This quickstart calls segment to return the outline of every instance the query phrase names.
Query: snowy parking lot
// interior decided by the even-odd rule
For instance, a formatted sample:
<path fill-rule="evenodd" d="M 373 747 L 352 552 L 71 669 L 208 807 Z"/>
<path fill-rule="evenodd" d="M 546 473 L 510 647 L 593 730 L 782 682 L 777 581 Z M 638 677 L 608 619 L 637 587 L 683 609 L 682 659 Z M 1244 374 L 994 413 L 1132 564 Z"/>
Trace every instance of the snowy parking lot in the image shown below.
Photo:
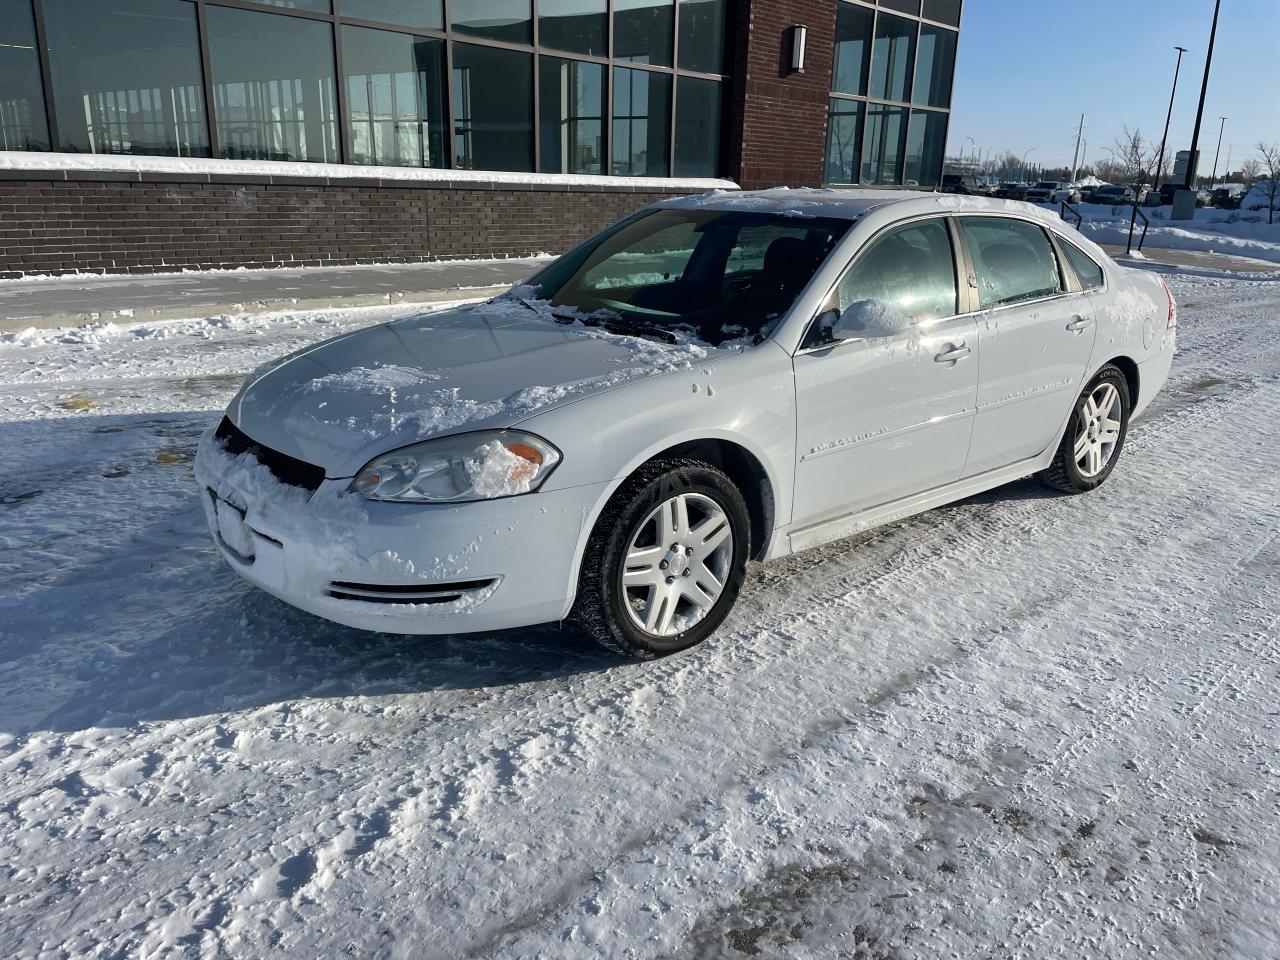
<path fill-rule="evenodd" d="M 552 628 L 431 640 L 358 633 L 303 614 L 237 580 L 210 545 L 190 468 L 195 445 L 250 368 L 321 337 L 409 312 L 409 307 L 210 319 L 0 335 L 0 957 L 930 957 L 1280 957 L 1280 274 L 1234 277 L 1207 272 L 1167 274 L 1180 306 L 1179 351 L 1169 386 L 1132 432 L 1115 476 L 1094 495 L 1064 499 L 1029 480 L 756 570 L 725 629 L 691 653 L 638 666 Z"/>

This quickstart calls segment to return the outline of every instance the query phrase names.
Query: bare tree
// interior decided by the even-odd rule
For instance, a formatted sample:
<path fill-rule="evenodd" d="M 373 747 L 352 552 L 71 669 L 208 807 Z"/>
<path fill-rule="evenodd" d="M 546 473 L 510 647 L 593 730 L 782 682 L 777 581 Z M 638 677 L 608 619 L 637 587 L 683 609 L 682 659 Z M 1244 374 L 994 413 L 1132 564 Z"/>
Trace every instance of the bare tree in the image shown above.
<path fill-rule="evenodd" d="M 1141 186 L 1149 181 L 1157 162 L 1157 149 L 1144 139 L 1140 129 L 1131 130 L 1126 126 L 1109 151 L 1112 159 L 1112 172 L 1116 181 L 1132 184 L 1136 198 L 1140 191 Z"/>
<path fill-rule="evenodd" d="M 1257 148 L 1260 159 L 1261 172 L 1266 179 L 1260 182 L 1263 193 L 1268 202 L 1268 224 L 1274 224 L 1277 205 L 1280 204 L 1280 144 L 1258 143 Z"/>
<path fill-rule="evenodd" d="M 1255 159 L 1248 159 L 1241 165 L 1241 178 L 1245 186 L 1252 186 L 1254 182 L 1258 180 L 1261 174 L 1261 164 Z"/>

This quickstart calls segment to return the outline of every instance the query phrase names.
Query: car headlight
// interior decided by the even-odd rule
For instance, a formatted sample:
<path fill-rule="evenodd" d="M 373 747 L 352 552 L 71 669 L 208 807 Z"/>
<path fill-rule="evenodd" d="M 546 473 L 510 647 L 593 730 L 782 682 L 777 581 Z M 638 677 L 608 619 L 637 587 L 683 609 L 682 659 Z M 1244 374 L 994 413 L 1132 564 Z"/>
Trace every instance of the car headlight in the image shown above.
<path fill-rule="evenodd" d="M 504 498 L 529 493 L 539 488 L 561 459 L 560 452 L 545 440 L 524 432 L 507 430 L 477 432 L 421 442 L 379 456 L 364 467 L 353 480 L 350 490 L 368 499 L 399 502 L 452 503 Z"/>

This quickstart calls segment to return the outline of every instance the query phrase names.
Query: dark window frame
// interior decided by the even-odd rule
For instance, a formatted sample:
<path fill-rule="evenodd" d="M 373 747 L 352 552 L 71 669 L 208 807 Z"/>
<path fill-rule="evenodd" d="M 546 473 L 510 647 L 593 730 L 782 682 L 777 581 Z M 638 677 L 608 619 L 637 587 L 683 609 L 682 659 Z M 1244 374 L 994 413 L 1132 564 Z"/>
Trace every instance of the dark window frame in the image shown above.
<path fill-rule="evenodd" d="M 862 88 L 865 94 L 851 94 L 835 90 L 836 75 L 833 61 L 832 79 L 827 116 L 823 168 L 823 185 L 835 187 L 872 186 L 878 189 L 922 189 L 898 184 L 865 184 L 862 178 L 863 153 L 867 143 L 867 127 L 873 105 L 909 108 L 905 127 L 909 128 L 913 113 L 933 113 L 946 115 L 942 137 L 944 169 L 947 142 L 950 130 L 951 97 L 945 107 L 914 103 L 918 57 L 921 33 L 925 27 L 945 29 L 957 35 L 952 66 L 952 97 L 954 93 L 954 72 L 959 50 L 959 25 L 931 19 L 923 15 L 923 4 L 920 16 L 878 5 L 874 0 L 837 0 L 834 16 L 838 19 L 840 8 L 846 4 L 863 10 L 872 15 L 868 37 L 868 49 L 863 65 Z M 917 28 L 911 46 L 912 63 L 909 73 L 905 100 L 896 100 L 868 95 L 874 56 L 873 48 L 882 12 L 886 16 L 912 21 Z M 850 181 L 828 181 L 826 158 L 830 152 L 831 118 L 837 101 L 848 101 L 862 104 L 862 128 L 858 136 L 859 149 L 853 165 L 857 175 Z M 900 180 L 905 180 L 905 156 L 899 166 Z M 964 0 L 958 0 L 962 20 Z M 938 170 L 938 182 L 941 182 L 942 170 Z"/>
<path fill-rule="evenodd" d="M 453 29 L 452 6 L 466 0 L 444 0 L 444 30 L 420 28 L 344 15 L 343 0 L 332 0 L 330 13 L 283 7 L 256 0 L 175 0 L 195 7 L 203 83 L 204 111 L 210 155 L 219 159 L 224 153 L 217 136 L 216 107 L 209 55 L 209 37 L 206 17 L 209 7 L 225 7 L 324 22 L 330 26 L 336 92 L 335 115 L 338 131 L 336 163 L 346 164 L 352 155 L 351 122 L 342 56 L 341 29 L 345 26 L 363 27 L 445 40 L 446 85 L 444 95 L 447 108 L 443 153 L 451 170 L 456 156 L 453 78 L 453 51 L 455 42 L 531 53 L 533 148 L 530 171 L 537 171 L 541 164 L 539 109 L 541 55 L 601 64 L 605 69 L 605 170 L 612 169 L 613 71 L 616 67 L 660 73 L 669 78 L 667 169 L 673 172 L 676 164 L 677 90 L 680 76 L 720 82 L 727 97 L 731 76 L 727 51 L 722 74 L 680 68 L 680 18 L 683 4 L 676 0 L 671 5 L 672 66 L 658 66 L 614 58 L 614 2 L 607 0 L 606 52 L 600 57 L 541 47 L 539 33 L 539 0 L 530 0 L 532 43 L 513 43 L 475 36 Z M 52 101 L 48 46 L 44 34 L 43 0 L 31 0 L 36 23 L 39 60 L 50 144 L 59 142 L 56 110 Z M 717 151 L 717 170 L 724 172 L 728 155 L 723 113 Z M 734 28 L 726 22 L 726 41 Z"/>

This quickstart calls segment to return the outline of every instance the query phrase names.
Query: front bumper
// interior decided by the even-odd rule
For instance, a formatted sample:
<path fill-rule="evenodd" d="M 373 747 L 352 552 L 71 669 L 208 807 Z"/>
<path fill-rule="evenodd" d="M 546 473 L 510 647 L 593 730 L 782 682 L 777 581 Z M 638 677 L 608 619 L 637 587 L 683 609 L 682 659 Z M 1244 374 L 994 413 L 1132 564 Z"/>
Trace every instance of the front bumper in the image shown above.
<path fill-rule="evenodd" d="M 233 458 L 209 432 L 202 439 L 194 466 L 204 509 L 216 545 L 232 569 L 250 583 L 302 610 L 352 627 L 403 634 L 454 634 L 525 626 L 563 619 L 572 604 L 577 575 L 577 559 L 596 506 L 610 484 L 602 483 L 499 500 L 452 505 L 421 505 L 367 501 L 346 493 L 349 480 L 327 480 L 313 493 L 280 483 L 248 453 Z"/>

